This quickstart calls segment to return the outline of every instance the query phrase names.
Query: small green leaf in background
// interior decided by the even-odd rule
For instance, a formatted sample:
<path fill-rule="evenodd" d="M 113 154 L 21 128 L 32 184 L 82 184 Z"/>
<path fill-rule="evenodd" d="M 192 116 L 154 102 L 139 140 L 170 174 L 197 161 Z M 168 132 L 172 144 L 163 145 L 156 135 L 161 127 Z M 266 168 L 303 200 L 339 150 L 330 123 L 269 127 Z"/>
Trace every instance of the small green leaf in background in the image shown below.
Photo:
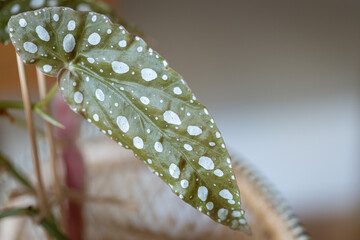
<path fill-rule="evenodd" d="M 11 208 L 9 209 L 1 209 L 0 212 L 0 220 L 8 217 L 21 216 L 27 215 L 29 212 L 29 208 Z"/>
<path fill-rule="evenodd" d="M 2 168 L 3 169 L 7 172 L 23 185 L 32 190 L 35 190 L 33 186 L 32 186 L 30 182 L 24 174 L 20 173 L 6 157 L 0 152 L 0 172 Z"/>
<path fill-rule="evenodd" d="M 1 209 L 0 212 L 0 220 L 9 217 L 27 216 L 30 217 L 38 217 L 39 213 L 39 210 L 31 207 L 28 207 L 24 208 L 19 208 Z M 53 222 L 45 218 L 41 218 L 43 219 L 40 219 L 39 223 L 44 229 L 44 230 L 48 232 L 50 236 L 54 237 L 54 239 L 59 240 L 70 240 L 69 238 L 62 233 L 61 232 Z"/>
<path fill-rule="evenodd" d="M 244 217 L 244 212 L 240 207 L 239 192 L 232 169 L 230 158 L 218 129 L 207 109 L 199 103 L 180 75 L 168 66 L 166 61 L 140 38 L 129 34 L 123 26 L 113 24 L 106 16 L 92 12 L 77 12 L 67 8 L 48 8 L 21 14 L 11 18 L 9 25 L 10 37 L 18 53 L 25 63 L 34 63 L 46 74 L 53 76 L 58 75 L 60 90 L 67 103 L 77 112 L 120 145 L 133 150 L 136 156 L 145 162 L 156 175 L 163 179 L 180 198 L 220 223 L 248 232 L 248 227 Z"/>
<path fill-rule="evenodd" d="M 45 7 L 54 7 L 58 6 L 69 7 L 75 10 L 82 11 L 93 11 L 104 14 L 109 17 L 112 21 L 117 23 L 124 24 L 124 22 L 115 16 L 115 14 L 110 7 L 103 3 L 99 1 L 93 0 L 0 0 L 0 42 L 4 43 L 6 44 L 9 40 L 9 36 L 7 26 L 10 17 L 19 13 L 37 9 Z M 136 30 L 134 27 L 133 29 L 135 32 Z"/>

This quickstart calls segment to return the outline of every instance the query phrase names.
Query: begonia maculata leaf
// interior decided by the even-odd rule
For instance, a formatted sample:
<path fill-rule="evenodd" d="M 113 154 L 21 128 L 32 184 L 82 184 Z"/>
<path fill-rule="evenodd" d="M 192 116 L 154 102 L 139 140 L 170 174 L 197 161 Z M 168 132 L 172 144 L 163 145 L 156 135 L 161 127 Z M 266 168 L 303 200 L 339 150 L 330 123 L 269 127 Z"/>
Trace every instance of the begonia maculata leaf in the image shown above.
<path fill-rule="evenodd" d="M 57 76 L 61 94 L 74 111 L 78 113 L 123 147 L 131 149 L 139 159 L 143 160 L 153 172 L 169 185 L 173 192 L 186 202 L 217 221 L 234 229 L 249 231 L 244 216 L 244 212 L 241 208 L 239 192 L 232 169 L 230 158 L 220 133 L 207 109 L 199 102 L 181 76 L 171 68 L 163 58 L 146 44 L 140 37 L 129 34 L 123 26 L 112 23 L 108 17 L 92 12 L 78 12 L 68 8 L 46 8 L 35 11 L 20 14 L 11 18 L 8 26 L 11 40 L 17 52 L 26 64 L 34 64 L 47 75 Z"/>

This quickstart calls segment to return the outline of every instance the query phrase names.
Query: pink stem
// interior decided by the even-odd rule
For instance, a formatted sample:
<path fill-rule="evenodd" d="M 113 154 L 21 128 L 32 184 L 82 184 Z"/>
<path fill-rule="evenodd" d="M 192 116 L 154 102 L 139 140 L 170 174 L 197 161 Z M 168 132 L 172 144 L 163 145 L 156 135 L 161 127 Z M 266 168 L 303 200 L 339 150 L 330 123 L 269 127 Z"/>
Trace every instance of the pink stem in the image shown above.
<path fill-rule="evenodd" d="M 65 173 L 65 184 L 68 189 L 82 193 L 84 192 L 85 180 L 85 165 L 82 156 L 75 143 L 76 139 L 79 134 L 80 119 L 68 106 L 60 95 L 56 95 L 54 100 L 55 106 L 54 108 L 57 119 L 65 126 L 65 129 L 58 129 L 57 136 L 63 142 L 62 155 L 63 162 Z M 83 205 L 77 201 L 67 199 L 66 222 L 66 228 L 67 234 L 71 240 L 83 240 L 83 215 L 82 213 Z"/>
<path fill-rule="evenodd" d="M 75 145 L 71 144 L 67 144 L 64 148 L 62 153 L 63 161 L 65 168 L 65 174 L 66 172 L 65 180 L 67 187 L 71 190 L 76 191 L 82 193 L 84 189 L 84 178 L 85 172 L 84 163 L 81 155 Z M 70 239 L 75 240 L 81 240 L 82 238 L 83 221 L 82 208 L 82 204 L 77 201 L 68 200 L 68 207 L 66 216 L 67 224 L 67 232 Z"/>

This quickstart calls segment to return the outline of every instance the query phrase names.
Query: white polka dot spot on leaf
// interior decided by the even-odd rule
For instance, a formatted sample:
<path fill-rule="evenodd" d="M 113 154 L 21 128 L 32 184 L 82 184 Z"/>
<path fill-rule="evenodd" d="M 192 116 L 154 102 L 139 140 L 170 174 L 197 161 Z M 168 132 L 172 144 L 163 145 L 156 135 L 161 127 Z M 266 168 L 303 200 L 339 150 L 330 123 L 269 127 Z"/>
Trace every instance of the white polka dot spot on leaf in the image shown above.
<path fill-rule="evenodd" d="M 206 208 L 209 210 L 212 210 L 214 206 L 213 202 L 209 202 L 206 204 Z"/>
<path fill-rule="evenodd" d="M 174 94 L 179 95 L 183 94 L 182 93 L 182 91 L 179 87 L 175 87 L 173 90 Z"/>
<path fill-rule="evenodd" d="M 163 151 L 163 147 L 162 143 L 158 142 L 155 142 L 154 147 L 157 152 L 162 152 Z"/>
<path fill-rule="evenodd" d="M 96 98 L 100 101 L 104 101 L 105 97 L 105 96 L 102 90 L 100 89 L 96 89 L 95 94 Z"/>
<path fill-rule="evenodd" d="M 187 131 L 189 134 L 189 135 L 193 136 L 197 136 L 201 134 L 202 132 L 201 128 L 197 126 L 188 126 Z"/>
<path fill-rule="evenodd" d="M 240 211 L 233 211 L 232 214 L 233 217 L 240 217 L 241 215 Z"/>
<path fill-rule="evenodd" d="M 54 14 L 53 16 L 53 20 L 56 22 L 60 21 L 59 20 L 59 15 L 58 14 Z"/>
<path fill-rule="evenodd" d="M 47 73 L 51 71 L 52 70 L 52 66 L 47 64 L 46 63 L 43 67 L 43 71 Z"/>
<path fill-rule="evenodd" d="M 144 143 L 142 139 L 143 138 L 141 138 L 138 136 L 137 136 L 133 138 L 133 142 L 134 146 L 138 149 L 143 149 L 144 145 Z"/>
<path fill-rule="evenodd" d="M 182 188 L 186 188 L 190 185 L 189 184 L 188 180 L 184 179 L 183 180 L 182 179 L 180 183 Z"/>
<path fill-rule="evenodd" d="M 19 21 L 19 25 L 22 27 L 26 27 L 27 25 L 27 21 L 23 18 L 22 17 Z"/>
<path fill-rule="evenodd" d="M 171 163 L 171 165 L 169 167 L 169 172 L 172 177 L 176 179 L 178 179 L 180 175 L 180 170 L 178 166 L 173 163 Z"/>
<path fill-rule="evenodd" d="M 120 40 L 118 44 L 121 48 L 122 46 L 122 48 L 127 46 L 127 44 L 126 40 Z"/>
<path fill-rule="evenodd" d="M 101 39 L 100 35 L 97 33 L 92 33 L 88 38 L 88 43 L 92 45 L 96 45 L 100 43 Z"/>
<path fill-rule="evenodd" d="M 223 208 L 222 208 L 218 210 L 218 215 L 219 219 L 223 221 L 224 220 L 225 220 L 228 214 L 228 210 Z"/>
<path fill-rule="evenodd" d="M 99 117 L 98 114 L 94 114 L 93 117 L 93 118 L 97 123 L 99 121 Z"/>
<path fill-rule="evenodd" d="M 95 61 L 95 59 L 91 57 L 88 57 L 87 60 L 89 63 L 94 63 Z"/>
<path fill-rule="evenodd" d="M 214 169 L 214 163 L 211 158 L 204 156 L 203 156 L 199 158 L 199 165 L 206 169 L 206 170 L 210 170 Z"/>
<path fill-rule="evenodd" d="M 149 98 L 148 98 L 144 96 L 142 96 L 141 98 L 140 96 L 140 100 L 144 105 L 148 105 L 150 102 Z"/>
<path fill-rule="evenodd" d="M 73 20 L 71 20 L 69 21 L 67 26 L 69 31 L 73 31 L 75 29 L 76 25 L 75 21 Z"/>
<path fill-rule="evenodd" d="M 122 132 L 126 133 L 128 132 L 130 127 L 129 124 L 129 123 L 126 117 L 124 116 L 118 116 L 116 120 L 116 122 L 118 126 Z"/>
<path fill-rule="evenodd" d="M 221 177 L 225 174 L 222 173 L 224 172 L 219 169 L 216 169 L 214 172 L 215 175 L 219 177 Z"/>
<path fill-rule="evenodd" d="M 151 81 L 157 78 L 157 73 L 152 69 L 149 68 L 145 68 L 141 70 L 141 75 L 143 79 L 143 80 L 147 81 Z"/>
<path fill-rule="evenodd" d="M 233 195 L 231 194 L 229 190 L 225 189 L 224 189 L 220 191 L 219 194 L 222 198 L 230 200 L 233 199 Z"/>
<path fill-rule="evenodd" d="M 75 47 L 76 43 L 74 36 L 72 34 L 68 34 L 64 37 L 63 42 L 63 48 L 65 52 L 69 53 L 73 51 Z"/>
<path fill-rule="evenodd" d="M 112 68 L 114 72 L 121 74 L 123 74 L 129 71 L 129 67 L 126 63 L 117 61 L 113 61 L 112 64 Z"/>
<path fill-rule="evenodd" d="M 184 144 L 184 148 L 188 151 L 192 151 L 193 150 L 192 146 L 188 144 Z"/>
<path fill-rule="evenodd" d="M 23 46 L 25 50 L 26 51 L 30 53 L 36 53 L 38 50 L 37 44 L 36 46 L 34 43 L 30 42 L 25 42 L 23 45 Z"/>
<path fill-rule="evenodd" d="M 170 110 L 166 111 L 165 111 L 163 115 L 164 119 L 167 123 L 177 125 L 181 125 L 181 121 L 178 115 L 174 112 Z"/>
<path fill-rule="evenodd" d="M 74 97 L 74 101 L 79 104 L 80 103 L 83 101 L 83 94 L 82 93 L 77 91 L 76 93 L 75 91 Z"/>
<path fill-rule="evenodd" d="M 198 189 L 198 196 L 200 200 L 205 201 L 206 201 L 208 194 L 208 189 L 204 186 L 200 186 Z"/>
<path fill-rule="evenodd" d="M 221 136 L 219 132 L 216 132 L 216 138 L 220 138 Z"/>

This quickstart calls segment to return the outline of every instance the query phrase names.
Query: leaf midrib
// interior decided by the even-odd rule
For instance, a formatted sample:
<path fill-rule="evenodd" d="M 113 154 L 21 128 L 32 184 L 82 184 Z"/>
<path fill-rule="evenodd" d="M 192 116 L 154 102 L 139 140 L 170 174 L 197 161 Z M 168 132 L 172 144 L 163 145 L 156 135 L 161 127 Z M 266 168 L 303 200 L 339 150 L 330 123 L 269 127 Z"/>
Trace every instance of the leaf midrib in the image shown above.
<path fill-rule="evenodd" d="M 182 150 L 178 145 L 174 144 L 171 140 L 172 138 L 160 128 L 149 118 L 136 106 L 133 104 L 131 100 L 130 100 L 119 91 L 105 81 L 103 81 L 95 74 L 91 74 L 94 72 L 86 71 L 87 69 L 77 66 L 79 65 L 74 65 L 73 69 L 78 69 L 76 70 L 82 71 L 91 76 L 108 87 L 109 88 L 116 92 L 140 115 L 145 119 L 159 131 L 167 140 L 172 147 L 182 155 L 186 159 L 188 163 L 197 174 L 198 177 L 207 185 L 205 179 L 204 181 L 203 177 L 195 166 L 196 165 L 196 161 L 195 160 L 193 164 L 192 158 L 190 160 L 185 151 Z M 211 149 L 210 152 L 215 152 L 217 156 L 218 155 L 215 151 Z M 190 139 L 191 142 L 195 142 L 194 140 Z M 109 121 L 108 117 L 106 121 Z M 184 138 L 188 139 L 187 137 Z M 103 109 L 102 106 L 101 109 Z"/>
<path fill-rule="evenodd" d="M 168 136 L 168 140 L 170 143 L 169 139 L 171 139 L 171 136 L 170 136 L 159 127 L 158 127 L 156 123 L 146 116 L 137 106 L 132 103 L 132 101 L 119 91 L 110 84 L 109 85 L 106 81 L 102 81 L 100 77 L 96 74 L 94 72 L 90 71 L 86 68 L 85 68 L 80 65 L 74 64 L 72 69 L 76 69 L 83 72 L 92 77 L 96 79 L 106 85 L 114 91 L 121 95 L 128 103 L 130 105 L 137 111 L 135 112 L 141 113 L 144 117 L 146 119 L 153 125 L 162 133 L 167 136 Z M 206 149 L 213 154 L 217 156 L 222 156 L 216 150 L 212 149 L 208 149 L 208 147 L 205 143 L 201 142 L 199 142 L 191 138 L 186 136 L 181 137 L 186 139 L 186 141 L 190 142 L 193 144 L 199 145 Z M 123 84 L 116 81 L 112 81 L 115 83 L 121 85 L 128 86 L 125 84 Z M 194 109 L 198 109 L 189 104 L 188 106 L 189 106 Z M 161 91 L 157 89 L 152 87 L 148 87 L 154 89 L 152 90 Z M 165 94 L 170 96 L 170 94 L 165 92 L 160 92 Z M 184 101 L 184 100 L 176 98 L 175 99 L 179 101 Z M 185 152 L 185 156 L 186 155 L 185 151 L 180 151 L 181 153 Z M 146 87 L 140 84 L 138 84 L 144 87 Z"/>

